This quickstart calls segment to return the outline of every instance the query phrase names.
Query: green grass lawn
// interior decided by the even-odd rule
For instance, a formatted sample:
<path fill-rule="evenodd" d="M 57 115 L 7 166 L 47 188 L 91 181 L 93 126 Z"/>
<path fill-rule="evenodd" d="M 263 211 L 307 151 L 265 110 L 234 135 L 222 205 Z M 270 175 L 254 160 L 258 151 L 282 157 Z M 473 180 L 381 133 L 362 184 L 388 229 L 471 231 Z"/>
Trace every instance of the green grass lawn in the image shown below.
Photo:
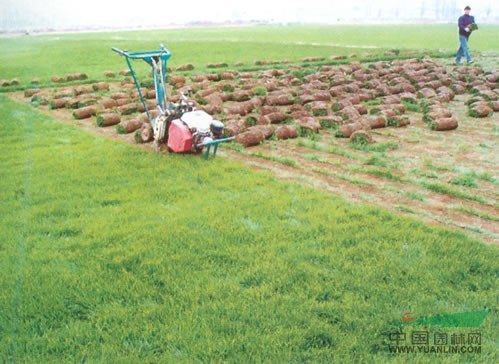
<path fill-rule="evenodd" d="M 439 357 L 442 362 L 470 361 L 497 362 L 497 273 L 498 250 L 453 231 L 430 227 L 413 220 L 397 217 L 378 208 L 352 204 L 328 194 L 293 184 L 280 182 L 269 174 L 255 172 L 222 158 L 208 161 L 195 156 L 159 155 L 58 123 L 27 106 L 20 105 L 0 96 L 0 151 L 2 203 L 0 207 L 0 361 L 5 362 L 51 363 L 74 362 L 339 362 L 434 361 L 431 355 L 400 356 L 387 352 L 387 334 L 401 327 L 401 317 L 407 310 L 422 315 L 478 311 L 486 307 L 491 311 L 482 326 L 482 353 Z"/>
<path fill-rule="evenodd" d="M 169 64 L 175 66 L 190 63 L 194 64 L 197 71 L 205 70 L 207 63 L 225 62 L 232 66 L 238 62 L 243 62 L 246 67 L 251 66 L 255 60 L 285 60 L 298 61 L 306 57 L 328 57 L 332 55 L 348 55 L 352 53 L 381 53 L 389 49 L 412 50 L 422 50 L 454 52 L 458 47 L 456 25 L 442 25 L 324 26 L 317 25 L 289 26 L 250 26 L 246 27 L 178 29 L 97 33 L 53 34 L 0 38 L 0 79 L 11 79 L 16 77 L 26 84 L 33 77 L 38 77 L 47 82 L 51 76 L 85 71 L 91 78 L 98 79 L 103 77 L 102 73 L 106 70 L 117 71 L 126 67 L 125 61 L 111 50 L 112 45 L 132 51 L 137 50 L 157 49 L 160 43 L 165 44 L 173 54 Z M 499 50 L 499 40 L 496 35 L 499 31 L 499 26 L 485 24 L 471 37 L 470 46 L 473 51 L 492 52 Z M 145 65 L 138 70 L 144 74 L 150 69 Z"/>
<path fill-rule="evenodd" d="M 94 362 L 144 363 L 149 362 L 435 362 L 434 354 L 392 355 L 387 349 L 388 335 L 402 327 L 401 316 L 409 310 L 420 316 L 488 310 L 488 316 L 479 330 L 482 334 L 482 354 L 438 355 L 438 362 L 499 362 L 497 330 L 498 250 L 455 231 L 429 226 L 370 206 L 353 204 L 324 192 L 281 181 L 270 174 L 257 172 L 222 158 L 206 161 L 198 156 L 159 155 L 57 122 L 27 105 L 16 104 L 0 94 L 0 353 L 0 362 L 53 363 Z M 28 36 L 0 39 L 0 79 L 20 78 L 23 83 L 36 76 L 46 80 L 56 73 L 84 72 L 101 79 L 103 71 L 124 69 L 125 61 L 109 50 L 112 45 L 132 50 L 155 48 L 162 41 L 173 51 L 172 64 L 194 63 L 199 69 L 209 62 L 251 63 L 256 59 L 288 59 L 372 51 L 345 47 L 373 45 L 384 48 L 455 48 L 455 26 L 399 26 L 396 33 L 389 27 L 270 27 L 182 29 L 160 31 Z M 496 27 L 482 27 L 474 45 L 483 52 L 498 50 L 497 39 L 491 36 Z M 446 331 L 467 334 L 469 330 L 456 328 Z"/>

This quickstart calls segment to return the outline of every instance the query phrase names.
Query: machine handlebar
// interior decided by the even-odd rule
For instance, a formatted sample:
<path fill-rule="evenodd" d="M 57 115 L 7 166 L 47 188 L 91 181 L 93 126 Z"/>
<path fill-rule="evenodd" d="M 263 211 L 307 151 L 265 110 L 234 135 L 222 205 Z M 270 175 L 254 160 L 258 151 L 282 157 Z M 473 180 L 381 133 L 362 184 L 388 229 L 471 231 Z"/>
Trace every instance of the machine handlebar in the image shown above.
<path fill-rule="evenodd" d="M 130 52 L 127 50 L 122 50 L 116 47 L 112 47 L 112 50 L 122 56 L 133 59 L 147 59 L 153 57 L 160 57 L 166 61 L 171 55 L 168 49 L 164 45 L 160 45 L 160 49 L 156 50 L 136 52 Z"/>
<path fill-rule="evenodd" d="M 128 56 L 128 52 L 127 52 L 115 47 L 112 47 L 112 50 L 119 54 L 123 56 Z"/>

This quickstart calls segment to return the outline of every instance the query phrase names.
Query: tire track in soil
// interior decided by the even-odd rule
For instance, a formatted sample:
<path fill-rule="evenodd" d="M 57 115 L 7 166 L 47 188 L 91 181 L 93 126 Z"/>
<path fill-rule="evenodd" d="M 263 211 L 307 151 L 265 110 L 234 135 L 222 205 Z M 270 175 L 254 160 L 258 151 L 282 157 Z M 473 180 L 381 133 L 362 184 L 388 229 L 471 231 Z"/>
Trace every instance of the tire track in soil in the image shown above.
<path fill-rule="evenodd" d="M 340 156 L 334 155 L 334 159 L 340 159 L 342 163 L 337 166 L 327 163 L 322 163 L 318 160 L 316 163 L 327 165 L 330 169 L 334 169 L 341 173 L 343 172 L 351 175 L 369 183 L 376 184 L 381 183 L 385 185 L 380 189 L 386 192 L 385 188 L 396 189 L 406 192 L 420 192 L 424 191 L 426 198 L 431 198 L 436 205 L 446 206 L 454 202 L 463 202 L 463 200 L 459 198 L 452 198 L 446 195 L 439 194 L 425 189 L 417 185 L 415 181 L 400 182 L 392 181 L 382 177 L 375 176 L 359 171 L 354 171 L 347 169 L 341 168 L 341 165 L 351 164 L 353 160 Z M 301 164 L 311 163 L 313 162 L 302 157 L 304 153 L 311 151 L 309 149 L 293 145 L 287 145 L 285 150 L 282 145 L 276 145 L 283 156 L 287 156 L 289 150 L 293 156 L 301 160 Z M 474 208 L 485 210 L 490 214 L 497 214 L 497 211 L 493 205 L 480 203 L 475 201 L 465 201 Z M 321 154 L 319 155 L 325 159 L 332 156 L 331 154 L 313 150 L 316 155 Z M 412 199 L 408 199 L 408 201 L 413 201 Z M 363 166 L 361 163 L 359 166 Z"/>
<path fill-rule="evenodd" d="M 265 153 L 295 159 L 299 164 L 301 168 L 296 168 L 250 155 L 233 151 L 224 151 L 228 158 L 240 161 L 257 170 L 266 170 L 285 180 L 299 182 L 340 196 L 352 202 L 374 204 L 385 208 L 394 213 L 418 218 L 430 224 L 456 227 L 464 230 L 475 237 L 495 244 L 499 235 L 499 226 L 494 222 L 460 211 L 454 210 L 451 206 L 464 205 L 492 215 L 497 215 L 496 209 L 492 206 L 483 204 L 429 191 L 411 182 L 403 182 L 391 181 L 384 178 L 342 168 L 341 165 L 353 165 L 359 161 L 336 155 L 333 156 L 329 153 L 298 146 L 291 143 L 267 143 L 256 147 L 251 147 L 252 151 Z M 365 186 L 347 182 L 338 177 L 324 175 L 312 170 L 325 166 L 329 170 L 339 173 L 344 173 L 374 186 Z M 311 153 L 327 161 L 341 161 L 340 165 L 332 164 L 319 161 L 310 161 L 302 156 L 307 153 Z M 424 195 L 424 201 L 417 201 L 401 194 L 414 192 Z M 477 233 L 470 229 L 480 227 L 482 233 Z M 410 209 L 413 213 L 402 210 Z M 402 193 L 391 192 L 395 190 Z"/>

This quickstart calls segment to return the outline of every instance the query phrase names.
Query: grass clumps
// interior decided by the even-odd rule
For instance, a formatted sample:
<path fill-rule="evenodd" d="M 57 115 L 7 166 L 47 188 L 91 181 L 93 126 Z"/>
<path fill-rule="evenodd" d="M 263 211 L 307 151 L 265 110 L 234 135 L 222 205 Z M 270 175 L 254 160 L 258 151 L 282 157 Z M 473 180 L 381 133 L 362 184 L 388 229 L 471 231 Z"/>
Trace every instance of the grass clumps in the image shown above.
<path fill-rule="evenodd" d="M 411 112 L 421 113 L 422 111 L 422 105 L 419 105 L 416 103 L 405 100 L 402 100 L 402 103 L 406 109 L 406 111 Z"/>
<path fill-rule="evenodd" d="M 455 208 L 458 211 L 466 213 L 480 218 L 486 220 L 494 222 L 499 222 L 499 216 L 494 216 L 476 209 L 475 208 L 462 205 L 459 206 Z"/>
<path fill-rule="evenodd" d="M 257 86 L 253 88 L 253 91 L 254 95 L 259 96 L 267 96 L 268 92 L 266 88 L 262 86 Z"/>
<path fill-rule="evenodd" d="M 478 186 L 476 179 L 474 175 L 470 173 L 467 173 L 452 179 L 451 183 L 455 185 L 473 188 L 479 187 Z"/>
<path fill-rule="evenodd" d="M 399 143 L 395 142 L 384 142 L 384 143 L 362 144 L 351 144 L 351 146 L 355 149 L 360 150 L 366 152 L 374 152 L 383 153 L 388 151 L 397 149 L 399 147 Z"/>
<path fill-rule="evenodd" d="M 275 162 L 291 167 L 296 168 L 300 168 L 300 164 L 295 160 L 291 158 L 278 155 L 274 154 L 268 154 L 260 152 L 249 152 L 248 155 Z"/>
<path fill-rule="evenodd" d="M 305 72 L 301 70 L 293 70 L 291 73 L 293 76 L 299 79 L 303 79 L 305 76 Z"/>
<path fill-rule="evenodd" d="M 419 108 L 421 112 L 425 114 L 425 115 L 431 112 L 431 108 L 430 103 L 428 99 L 422 99 L 419 104 Z"/>
<path fill-rule="evenodd" d="M 385 167 L 385 168 L 389 167 L 389 164 L 384 159 L 377 155 L 374 155 L 370 157 L 363 163 L 366 165 L 372 166 Z"/>
<path fill-rule="evenodd" d="M 251 127 L 256 125 L 257 124 L 257 120 L 256 117 L 252 116 L 250 116 L 245 119 L 245 124 L 247 127 Z"/>
<path fill-rule="evenodd" d="M 482 198 L 478 196 L 467 193 L 451 187 L 445 184 L 437 182 L 428 182 L 424 181 L 419 184 L 431 191 L 439 193 L 448 195 L 454 197 L 482 203 L 487 205 L 487 201 Z"/>
<path fill-rule="evenodd" d="M 389 180 L 399 182 L 403 182 L 402 178 L 394 174 L 390 171 L 389 170 L 379 169 L 370 168 L 366 169 L 358 169 L 357 171 L 359 172 L 368 174 L 379 177 Z"/>

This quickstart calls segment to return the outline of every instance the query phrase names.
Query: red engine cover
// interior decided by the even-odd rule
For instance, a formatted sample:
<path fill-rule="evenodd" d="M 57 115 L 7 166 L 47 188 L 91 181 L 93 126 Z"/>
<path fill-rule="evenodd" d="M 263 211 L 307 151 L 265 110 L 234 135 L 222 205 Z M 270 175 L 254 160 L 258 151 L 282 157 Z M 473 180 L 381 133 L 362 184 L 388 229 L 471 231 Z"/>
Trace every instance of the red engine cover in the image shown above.
<path fill-rule="evenodd" d="M 168 142 L 168 146 L 172 151 L 177 153 L 186 152 L 190 152 L 192 148 L 192 135 L 188 127 L 180 120 L 176 119 L 171 122 L 169 129 Z"/>

